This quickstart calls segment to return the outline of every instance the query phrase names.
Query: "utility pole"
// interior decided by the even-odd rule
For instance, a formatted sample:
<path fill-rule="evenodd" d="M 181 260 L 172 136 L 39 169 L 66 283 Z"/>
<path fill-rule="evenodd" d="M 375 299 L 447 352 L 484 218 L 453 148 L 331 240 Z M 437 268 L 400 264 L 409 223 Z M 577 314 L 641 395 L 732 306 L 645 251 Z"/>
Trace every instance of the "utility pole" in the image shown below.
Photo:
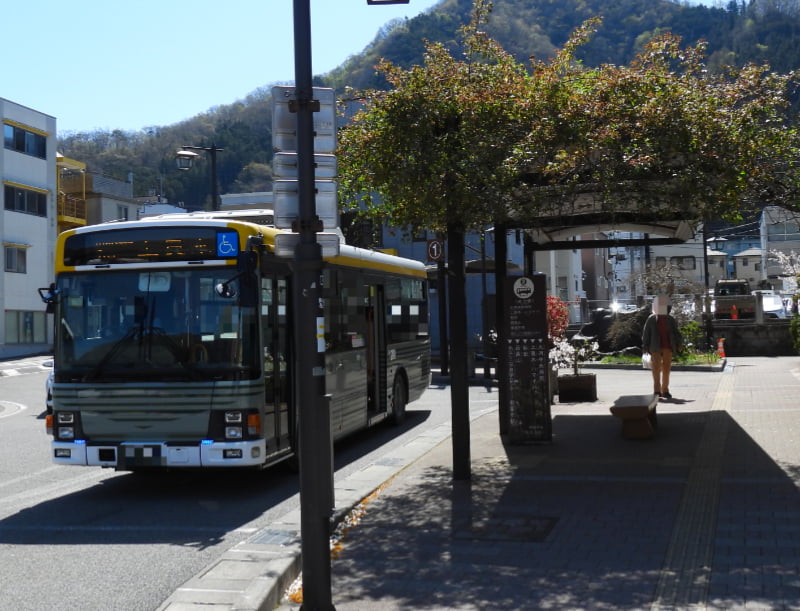
<path fill-rule="evenodd" d="M 330 549 L 330 517 L 333 499 L 330 413 L 325 399 L 324 346 L 320 347 L 317 336 L 319 321 L 323 320 L 320 304 L 320 288 L 322 264 L 321 248 L 315 237 L 320 225 L 317 215 L 315 196 L 314 139 L 313 114 L 315 110 L 312 79 L 310 0 L 293 0 L 295 60 L 295 107 L 297 118 L 298 214 L 297 231 L 299 238 L 292 264 L 293 292 L 295 313 L 294 336 L 297 353 L 296 400 L 299 407 L 299 441 L 302 567 L 303 579 L 303 610 L 332 611 Z"/>

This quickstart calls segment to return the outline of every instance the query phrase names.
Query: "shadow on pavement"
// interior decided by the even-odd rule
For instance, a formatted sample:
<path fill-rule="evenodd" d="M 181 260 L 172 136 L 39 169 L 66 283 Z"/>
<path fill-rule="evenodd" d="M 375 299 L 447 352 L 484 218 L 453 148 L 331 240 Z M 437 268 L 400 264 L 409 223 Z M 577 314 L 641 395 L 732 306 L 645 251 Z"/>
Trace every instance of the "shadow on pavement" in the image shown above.
<path fill-rule="evenodd" d="M 365 519 L 346 537 L 340 556 L 333 561 L 334 601 L 338 609 L 515 609 L 528 608 L 591 609 L 649 608 L 664 580 L 665 557 L 674 553 L 674 530 L 687 520 L 682 512 L 696 503 L 685 495 L 688 480 L 700 470 L 713 468 L 717 519 L 712 516 L 713 532 L 706 534 L 712 567 L 694 566 L 701 558 L 678 558 L 685 571 L 704 571 L 705 588 L 697 595 L 722 609 L 757 602 L 778 607 L 800 600 L 796 558 L 800 550 L 800 496 L 790 476 L 726 412 L 659 413 L 659 428 L 655 439 L 639 441 L 621 439 L 619 422 L 608 415 L 556 415 L 553 421 L 554 441 L 550 445 L 506 446 L 499 440 L 494 413 L 475 422 L 472 433 L 472 479 L 468 482 L 452 482 L 450 445 L 446 442 L 397 477 L 367 506 Z M 719 426 L 727 426 L 727 435 L 715 465 L 698 464 L 705 426 Z M 761 532 L 749 544 L 735 532 Z"/>

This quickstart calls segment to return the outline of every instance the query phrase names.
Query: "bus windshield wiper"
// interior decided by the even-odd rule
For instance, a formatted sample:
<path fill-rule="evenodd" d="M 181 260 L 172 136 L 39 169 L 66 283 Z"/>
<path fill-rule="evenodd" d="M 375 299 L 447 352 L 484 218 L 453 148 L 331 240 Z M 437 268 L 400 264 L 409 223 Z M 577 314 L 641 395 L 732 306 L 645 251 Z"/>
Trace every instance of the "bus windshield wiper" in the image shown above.
<path fill-rule="evenodd" d="M 106 366 L 129 341 L 135 338 L 141 328 L 140 326 L 134 326 L 129 329 L 120 339 L 116 341 L 106 354 L 97 364 L 92 370 L 83 377 L 82 381 L 86 382 L 94 380 L 100 375 Z"/>
<path fill-rule="evenodd" d="M 86 382 L 96 380 L 119 353 L 133 340 L 138 339 L 143 342 L 146 337 L 150 338 L 147 347 L 152 348 L 152 338 L 157 337 L 165 346 L 170 353 L 175 357 L 175 361 L 185 372 L 189 373 L 192 379 L 197 379 L 201 376 L 188 363 L 186 351 L 171 337 L 162 328 L 153 326 L 147 327 L 140 325 L 132 327 L 111 347 L 107 353 L 88 374 L 83 377 L 82 381 Z"/>

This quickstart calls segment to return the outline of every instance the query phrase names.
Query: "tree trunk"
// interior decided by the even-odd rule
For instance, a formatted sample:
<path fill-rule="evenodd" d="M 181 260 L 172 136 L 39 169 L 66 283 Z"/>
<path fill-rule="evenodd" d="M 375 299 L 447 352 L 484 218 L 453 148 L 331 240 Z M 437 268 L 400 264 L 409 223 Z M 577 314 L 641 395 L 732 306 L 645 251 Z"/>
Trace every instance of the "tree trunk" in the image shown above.
<path fill-rule="evenodd" d="M 469 407 L 468 384 L 466 300 L 465 280 L 464 239 L 464 224 L 450 222 L 447 227 L 449 280 L 448 285 L 449 333 L 450 351 L 453 356 L 450 363 L 451 379 L 451 406 L 453 457 L 453 480 L 469 480 L 471 476 Z"/>

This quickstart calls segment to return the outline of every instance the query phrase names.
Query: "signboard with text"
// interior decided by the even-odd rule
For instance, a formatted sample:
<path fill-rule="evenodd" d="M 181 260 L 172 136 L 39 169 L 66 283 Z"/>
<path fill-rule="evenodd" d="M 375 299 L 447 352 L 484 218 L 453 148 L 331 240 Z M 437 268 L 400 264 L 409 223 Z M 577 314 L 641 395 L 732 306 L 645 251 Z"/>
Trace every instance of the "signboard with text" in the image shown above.
<path fill-rule="evenodd" d="M 508 368 L 510 425 L 508 431 L 509 441 L 513 443 L 527 443 L 548 442 L 552 441 L 552 424 L 549 388 L 549 355 L 547 329 L 546 282 L 544 273 L 530 276 L 514 276 L 506 279 L 506 300 L 507 306 L 505 346 Z"/>

